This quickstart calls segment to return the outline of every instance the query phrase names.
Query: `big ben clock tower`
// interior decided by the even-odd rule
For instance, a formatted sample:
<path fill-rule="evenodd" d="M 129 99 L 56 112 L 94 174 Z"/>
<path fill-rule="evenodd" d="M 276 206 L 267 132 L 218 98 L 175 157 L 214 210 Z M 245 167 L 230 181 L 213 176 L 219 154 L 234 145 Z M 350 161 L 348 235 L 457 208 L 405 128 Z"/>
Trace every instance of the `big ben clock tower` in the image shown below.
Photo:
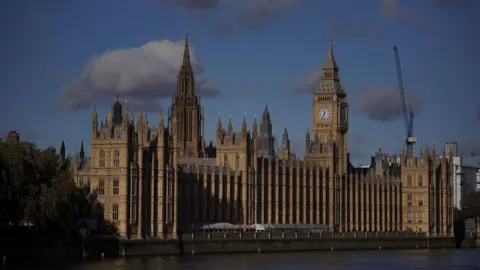
<path fill-rule="evenodd" d="M 313 142 L 308 147 L 311 149 L 306 149 L 305 159 L 317 162 L 321 164 L 333 166 L 336 173 L 343 174 L 347 169 L 348 164 L 347 155 L 348 112 L 348 108 L 347 95 L 341 85 L 339 77 L 339 69 L 334 58 L 332 40 L 330 40 L 328 54 L 322 70 L 320 85 L 313 95 L 312 110 L 312 134 L 307 134 L 307 137 L 313 136 Z"/>

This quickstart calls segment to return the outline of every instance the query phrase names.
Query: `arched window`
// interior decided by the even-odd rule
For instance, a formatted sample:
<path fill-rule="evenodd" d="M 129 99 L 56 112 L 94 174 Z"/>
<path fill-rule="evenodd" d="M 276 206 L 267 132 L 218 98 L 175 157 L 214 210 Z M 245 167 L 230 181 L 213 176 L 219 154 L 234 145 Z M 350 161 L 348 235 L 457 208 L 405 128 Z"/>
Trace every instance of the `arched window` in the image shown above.
<path fill-rule="evenodd" d="M 408 175 L 407 178 L 407 186 L 410 187 L 412 186 L 413 182 L 413 177 L 410 175 Z"/>
<path fill-rule="evenodd" d="M 227 166 L 228 164 L 228 158 L 227 154 L 224 154 L 224 166 Z"/>
<path fill-rule="evenodd" d="M 237 170 L 239 167 L 240 169 L 240 158 L 239 154 L 236 154 L 236 161 L 235 162 Z"/>
<path fill-rule="evenodd" d="M 117 168 L 119 167 L 120 155 L 118 150 L 115 150 L 114 153 L 114 167 Z"/>
<path fill-rule="evenodd" d="M 113 195 L 119 195 L 120 191 L 119 193 L 119 177 L 117 176 L 115 176 L 113 180 L 112 187 L 113 185 Z"/>
<path fill-rule="evenodd" d="M 99 167 L 103 167 L 101 168 L 105 167 L 105 152 L 104 150 L 100 150 L 99 153 Z"/>

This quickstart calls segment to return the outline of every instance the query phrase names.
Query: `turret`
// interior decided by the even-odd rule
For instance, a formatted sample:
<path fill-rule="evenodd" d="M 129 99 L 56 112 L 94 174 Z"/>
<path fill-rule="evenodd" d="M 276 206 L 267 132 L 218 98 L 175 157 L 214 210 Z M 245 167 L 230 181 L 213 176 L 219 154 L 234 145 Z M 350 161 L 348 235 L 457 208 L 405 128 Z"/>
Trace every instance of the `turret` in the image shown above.
<path fill-rule="evenodd" d="M 113 119 L 113 115 L 111 110 L 110 107 L 108 112 L 107 119 L 107 124 L 112 124 Z"/>
<path fill-rule="evenodd" d="M 245 140 L 247 137 L 247 126 L 246 117 L 246 113 L 244 113 L 244 117 L 242 123 L 242 136 Z"/>
<path fill-rule="evenodd" d="M 218 118 L 217 124 L 216 135 L 217 145 L 222 142 L 223 137 L 222 130 L 222 124 L 220 116 L 220 114 L 219 113 Z"/>
<path fill-rule="evenodd" d="M 96 139 L 98 135 L 98 114 L 96 110 L 96 106 L 93 107 L 92 118 L 92 125 L 91 129 L 92 133 L 91 135 L 92 139 Z"/>
<path fill-rule="evenodd" d="M 62 139 L 60 150 L 60 156 L 62 160 L 65 160 L 66 151 L 65 146 L 65 144 L 63 140 Z"/>
<path fill-rule="evenodd" d="M 305 153 L 311 153 L 311 142 L 310 133 L 308 129 L 307 129 L 305 137 Z"/>
<path fill-rule="evenodd" d="M 136 116 L 137 124 L 136 122 L 137 135 L 138 143 L 141 147 L 143 144 L 144 133 L 143 122 L 143 115 L 141 112 L 137 112 L 137 118 Z"/>
<path fill-rule="evenodd" d="M 82 140 L 81 143 L 79 157 L 81 161 L 84 161 L 85 159 L 85 154 L 83 142 Z"/>
<path fill-rule="evenodd" d="M 232 115 L 230 114 L 228 126 L 227 130 L 227 134 L 228 136 L 232 136 L 233 135 L 233 131 L 232 118 L 231 120 Z"/>
<path fill-rule="evenodd" d="M 255 144 L 258 137 L 258 127 L 256 119 L 256 115 L 254 115 L 254 118 L 252 128 L 252 133 Z"/>

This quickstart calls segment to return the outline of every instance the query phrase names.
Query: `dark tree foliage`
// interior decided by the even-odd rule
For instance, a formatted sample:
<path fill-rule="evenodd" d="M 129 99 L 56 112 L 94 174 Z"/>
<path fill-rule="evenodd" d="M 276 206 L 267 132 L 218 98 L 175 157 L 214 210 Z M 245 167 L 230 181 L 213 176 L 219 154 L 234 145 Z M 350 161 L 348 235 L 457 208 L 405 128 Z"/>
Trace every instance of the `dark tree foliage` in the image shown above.
<path fill-rule="evenodd" d="M 95 202 L 95 196 L 86 189 L 78 189 L 75 185 L 71 170 L 71 157 L 66 157 L 57 152 L 55 148 L 51 147 L 44 149 L 38 148 L 35 144 L 22 142 L 23 143 L 0 142 L 0 227 L 32 226 L 38 231 L 54 230 L 60 232 L 66 232 L 70 230 L 75 219 L 92 216 L 93 206 Z"/>

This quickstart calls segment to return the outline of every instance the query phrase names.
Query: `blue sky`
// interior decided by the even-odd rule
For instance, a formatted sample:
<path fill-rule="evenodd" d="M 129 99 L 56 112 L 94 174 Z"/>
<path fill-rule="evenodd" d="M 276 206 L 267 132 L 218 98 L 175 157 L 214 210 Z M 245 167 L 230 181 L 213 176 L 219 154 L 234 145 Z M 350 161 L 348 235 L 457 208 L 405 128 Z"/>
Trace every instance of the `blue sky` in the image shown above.
<path fill-rule="evenodd" d="M 311 93 L 316 87 L 313 75 L 322 65 L 327 52 L 329 33 L 333 32 L 334 50 L 340 70 L 341 79 L 351 104 L 349 144 L 355 163 L 365 163 L 381 143 L 385 152 L 398 153 L 402 144 L 397 135 L 404 137 L 405 129 L 402 118 L 398 118 L 399 95 L 392 46 L 399 47 L 407 98 L 418 112 L 415 121 L 415 133 L 421 145 L 436 143 L 437 146 L 451 140 L 458 141 L 463 151 L 470 152 L 480 148 L 478 113 L 477 109 L 480 104 L 476 78 L 480 70 L 480 57 L 476 50 L 480 45 L 479 24 L 480 1 L 424 0 L 343 0 L 333 1 L 311 0 L 247 0 L 236 3 L 230 0 L 81 0 L 2 0 L 0 4 L 0 73 L 1 100 L 0 131 L 17 130 L 27 139 L 36 141 L 42 146 L 57 145 L 64 139 L 68 150 L 74 153 L 82 140 L 89 144 L 91 108 L 96 100 L 101 115 L 105 116 L 117 93 L 138 108 L 148 108 L 150 121 L 156 124 L 158 117 L 155 108 L 167 108 L 175 76 L 171 65 L 180 65 L 182 41 L 187 30 L 196 56 L 202 89 L 215 91 L 201 100 L 205 107 L 207 140 L 214 139 L 216 120 L 219 113 L 226 122 L 230 113 L 238 130 L 245 111 L 250 124 L 255 113 L 260 115 L 266 103 L 271 113 L 274 127 L 279 138 L 284 127 L 288 127 L 295 150 L 303 153 L 305 130 L 311 127 Z M 109 75 L 118 73 L 127 74 L 121 84 Z M 160 58 L 145 57 L 145 48 L 151 48 Z M 85 79 L 96 81 L 95 87 L 87 87 Z M 148 43 L 143 49 L 115 51 L 140 47 Z M 312 90 L 298 94 L 299 88 Z M 158 69 L 158 79 L 153 77 Z"/>

